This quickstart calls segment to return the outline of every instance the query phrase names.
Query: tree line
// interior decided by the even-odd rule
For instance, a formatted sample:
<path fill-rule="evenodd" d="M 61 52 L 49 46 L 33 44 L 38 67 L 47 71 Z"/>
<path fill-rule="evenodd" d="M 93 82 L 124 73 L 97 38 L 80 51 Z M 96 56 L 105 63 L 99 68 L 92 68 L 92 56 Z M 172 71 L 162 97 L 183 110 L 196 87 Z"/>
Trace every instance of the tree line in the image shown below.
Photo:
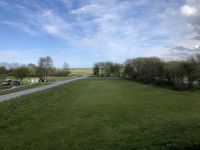
<path fill-rule="evenodd" d="M 120 76 L 120 75 L 123 70 L 123 65 L 118 63 L 108 62 L 97 62 L 99 63 L 95 63 L 94 66 L 93 70 L 94 74 L 95 75 L 104 77 L 105 76 L 109 77 L 112 76 Z"/>
<path fill-rule="evenodd" d="M 20 65 L 17 63 L 10 63 L 12 64 L 6 63 L 0 63 L 0 81 L 6 80 L 5 79 L 9 76 L 14 76 L 17 80 L 21 80 L 21 81 L 26 77 L 39 77 L 40 81 L 42 81 L 46 82 L 48 76 L 65 76 L 70 74 L 69 67 L 70 66 L 66 63 L 63 64 L 63 68 L 61 69 L 55 68 L 53 65 L 53 61 L 51 57 L 47 56 L 48 57 L 40 57 L 37 65 L 30 63 L 32 64 L 24 65 Z"/>
<path fill-rule="evenodd" d="M 180 90 L 188 88 L 194 88 L 194 85 L 200 85 L 200 54 L 198 54 L 188 58 L 186 61 L 170 61 L 166 62 L 161 59 L 157 57 L 143 57 L 128 59 L 122 64 L 115 63 L 109 62 L 99 62 L 94 64 L 94 66 L 93 71 L 94 75 L 107 77 L 110 76 L 121 76 L 128 77 L 136 81 L 153 84 L 167 84 L 173 86 L 175 89 Z"/>

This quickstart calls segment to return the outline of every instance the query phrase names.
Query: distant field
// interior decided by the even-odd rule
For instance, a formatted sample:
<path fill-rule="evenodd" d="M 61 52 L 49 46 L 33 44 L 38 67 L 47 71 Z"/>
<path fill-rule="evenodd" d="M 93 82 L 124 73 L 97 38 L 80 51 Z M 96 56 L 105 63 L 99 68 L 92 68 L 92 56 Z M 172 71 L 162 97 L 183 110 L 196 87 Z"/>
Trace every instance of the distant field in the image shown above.
<path fill-rule="evenodd" d="M 73 73 L 77 74 L 90 75 L 94 74 L 93 73 L 92 68 L 71 68 L 70 70 L 73 75 Z"/>
<path fill-rule="evenodd" d="M 72 75 L 68 76 L 52 76 L 48 77 L 47 81 L 48 80 L 50 82 L 58 81 L 70 79 L 80 77 L 80 75 Z"/>
<path fill-rule="evenodd" d="M 144 150 L 193 149 L 200 149 L 200 92 L 180 92 L 148 85 L 144 85 L 123 79 L 115 78 L 94 78 L 76 81 L 72 83 L 54 88 L 49 90 L 43 91 L 12 100 L 0 103 L 0 150 L 7 150 L 74 150 L 121 150 L 140 149 Z"/>

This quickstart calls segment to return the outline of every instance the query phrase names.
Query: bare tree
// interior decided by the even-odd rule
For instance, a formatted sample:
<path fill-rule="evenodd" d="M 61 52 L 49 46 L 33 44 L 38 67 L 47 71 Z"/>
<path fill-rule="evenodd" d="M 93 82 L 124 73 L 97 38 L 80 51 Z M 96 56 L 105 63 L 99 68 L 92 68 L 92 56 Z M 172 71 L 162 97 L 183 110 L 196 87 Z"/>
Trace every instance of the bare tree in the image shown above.
<path fill-rule="evenodd" d="M 196 55 L 194 56 L 190 56 L 192 57 L 188 58 L 187 62 L 185 64 L 185 68 L 187 76 L 189 88 L 193 88 L 193 82 L 196 81 L 200 81 L 200 55 Z"/>
<path fill-rule="evenodd" d="M 117 63 L 109 62 L 99 62 L 94 64 L 93 73 L 94 75 L 101 76 L 109 77 L 112 76 L 120 76 L 123 71 L 122 72 L 123 65 Z"/>
<path fill-rule="evenodd" d="M 66 61 L 63 65 L 63 69 L 68 70 L 69 70 L 70 67 L 68 63 Z"/>
<path fill-rule="evenodd" d="M 53 61 L 51 57 L 47 56 L 48 57 L 41 57 L 39 58 L 37 71 L 36 71 L 38 75 L 39 75 L 42 80 L 46 82 L 47 80 L 47 76 L 49 76 L 52 72 L 53 74 Z"/>
<path fill-rule="evenodd" d="M 0 67 L 0 81 L 4 80 L 5 78 L 6 80 L 7 72 L 7 71 L 5 67 Z"/>

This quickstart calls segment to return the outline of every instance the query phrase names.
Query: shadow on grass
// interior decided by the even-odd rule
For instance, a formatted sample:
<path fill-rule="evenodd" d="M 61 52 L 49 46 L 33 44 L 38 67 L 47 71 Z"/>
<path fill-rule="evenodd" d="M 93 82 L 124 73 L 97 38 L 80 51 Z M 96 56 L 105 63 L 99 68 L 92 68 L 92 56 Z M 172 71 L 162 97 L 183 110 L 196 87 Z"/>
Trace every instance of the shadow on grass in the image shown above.
<path fill-rule="evenodd" d="M 150 85 L 157 88 L 161 88 L 175 91 L 187 91 L 194 92 L 198 91 L 199 93 L 200 89 L 200 86 L 197 86 L 197 85 L 192 88 L 187 88 L 189 87 L 185 84 L 183 88 L 184 89 L 178 90 L 172 85 L 169 85 L 168 82 L 163 82 L 151 83 L 147 83 L 139 81 L 134 80 L 130 78 L 123 78 L 126 80 L 134 82 L 145 85 Z"/>
<path fill-rule="evenodd" d="M 117 80 L 115 79 L 123 80 L 121 79 L 133 82 L 140 84 L 154 86 L 152 87 L 167 89 L 167 90 L 180 91 L 180 92 L 183 91 L 196 92 L 200 92 L 200 86 L 197 86 L 197 85 L 192 88 L 187 88 L 189 87 L 185 84 L 183 88 L 184 89 L 179 89 L 179 90 L 174 87 L 173 85 L 169 85 L 168 82 L 165 82 L 161 81 L 163 82 L 151 83 L 147 83 L 135 80 L 131 78 L 125 77 L 106 77 L 98 76 L 100 77 L 95 76 L 91 76 L 94 78 L 105 79 L 111 80 L 109 79 L 113 79 Z"/>
<path fill-rule="evenodd" d="M 200 150 L 200 144 L 195 144 L 193 145 L 183 147 L 174 145 L 172 145 L 168 146 L 168 149 L 171 150 Z"/>

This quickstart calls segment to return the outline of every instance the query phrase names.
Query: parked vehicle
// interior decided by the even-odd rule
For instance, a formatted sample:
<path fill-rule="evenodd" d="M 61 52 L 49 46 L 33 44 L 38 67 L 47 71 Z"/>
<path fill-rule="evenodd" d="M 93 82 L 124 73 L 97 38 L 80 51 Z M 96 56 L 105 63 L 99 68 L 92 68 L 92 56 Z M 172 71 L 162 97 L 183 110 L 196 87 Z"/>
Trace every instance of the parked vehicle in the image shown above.
<path fill-rule="evenodd" d="M 2 85 L 12 85 L 12 80 L 4 80 L 3 82 L 2 80 Z"/>
<path fill-rule="evenodd" d="M 14 80 L 13 85 L 21 85 L 20 81 L 15 81 Z"/>
<path fill-rule="evenodd" d="M 45 80 L 41 79 L 40 78 L 39 82 L 45 82 Z"/>

